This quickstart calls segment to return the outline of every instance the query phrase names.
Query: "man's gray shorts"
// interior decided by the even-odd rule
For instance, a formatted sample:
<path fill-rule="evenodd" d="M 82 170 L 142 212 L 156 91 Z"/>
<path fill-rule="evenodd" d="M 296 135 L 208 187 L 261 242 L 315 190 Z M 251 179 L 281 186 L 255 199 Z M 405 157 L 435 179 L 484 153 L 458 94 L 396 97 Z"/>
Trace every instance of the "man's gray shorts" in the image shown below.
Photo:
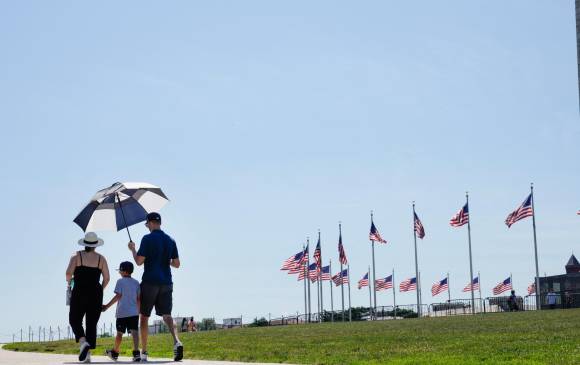
<path fill-rule="evenodd" d="M 173 288 L 172 284 L 167 285 L 142 282 L 141 285 L 141 303 L 140 312 L 143 316 L 150 317 L 153 307 L 155 307 L 155 311 L 158 316 L 171 315 L 172 309 L 172 294 Z"/>

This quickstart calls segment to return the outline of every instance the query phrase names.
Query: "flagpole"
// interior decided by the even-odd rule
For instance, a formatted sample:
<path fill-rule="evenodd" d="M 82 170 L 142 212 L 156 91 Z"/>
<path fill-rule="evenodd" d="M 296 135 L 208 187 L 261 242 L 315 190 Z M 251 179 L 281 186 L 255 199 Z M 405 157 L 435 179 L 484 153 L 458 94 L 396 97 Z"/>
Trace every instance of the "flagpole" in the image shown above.
<path fill-rule="evenodd" d="M 392 274 L 392 280 L 393 298 L 394 315 L 394 319 L 396 319 L 397 308 L 396 303 L 396 293 L 395 286 L 396 288 L 395 281 L 394 269 L 393 267 Z"/>
<path fill-rule="evenodd" d="M 351 265 L 347 264 L 347 272 L 348 284 L 348 288 L 349 312 L 349 322 L 353 321 L 352 320 L 351 305 L 351 299 L 350 280 L 350 266 Z"/>
<path fill-rule="evenodd" d="M 483 303 L 483 299 L 481 293 L 481 284 L 480 273 L 478 270 L 478 285 L 479 289 L 480 305 L 480 311 L 483 306 L 482 303 Z"/>
<path fill-rule="evenodd" d="M 307 259 L 307 265 L 305 269 L 306 275 L 305 279 L 308 283 L 308 321 L 310 324 L 311 320 L 311 298 L 310 277 L 309 269 L 310 265 L 309 258 L 309 237 L 307 237 L 308 256 Z"/>
<path fill-rule="evenodd" d="M 418 265 L 417 243 L 417 236 L 415 226 L 415 203 L 414 200 L 412 204 L 413 210 L 413 224 L 414 242 L 415 264 L 417 283 L 417 305 L 418 317 L 421 317 L 420 295 L 420 283 Z"/>
<path fill-rule="evenodd" d="M 371 289 L 370 276 L 371 271 L 370 270 L 370 266 L 368 267 L 368 271 L 367 273 L 369 281 L 368 285 L 369 289 L 369 315 L 372 321 L 372 298 Z"/>
<path fill-rule="evenodd" d="M 341 289 L 342 309 L 342 321 L 344 322 L 345 320 L 344 315 L 345 317 L 344 300 L 344 288 L 342 280 L 341 281 Z M 339 257 L 340 265 L 340 272 L 342 276 L 343 268 L 343 264 L 341 259 Z M 341 222 L 339 222 L 339 240 L 341 240 Z M 340 256 L 340 251 L 339 254 Z"/>
<path fill-rule="evenodd" d="M 305 276 L 304 285 L 304 301 L 305 310 L 304 312 L 306 317 L 308 312 L 307 299 L 306 277 Z M 306 254 L 306 250 L 304 244 L 303 247 L 303 255 Z M 306 267 L 305 269 L 307 269 L 307 265 Z M 305 266 L 304 263 L 303 266 Z M 306 270 L 302 270 L 304 271 Z M 305 320 L 306 322 L 306 319 Z"/>
<path fill-rule="evenodd" d="M 376 305 L 377 307 L 376 300 L 376 284 L 375 279 L 376 281 L 375 261 L 375 249 L 374 251 L 375 245 L 375 241 L 371 239 L 372 245 L 372 256 L 373 276 L 372 280 L 373 290 L 373 295 L 374 301 L 373 299 L 374 304 L 373 311 L 373 318 L 374 318 L 376 311 Z M 371 224 L 373 224 L 373 212 L 371 209 Z"/>
<path fill-rule="evenodd" d="M 540 289 L 539 282 L 539 267 L 538 263 L 537 242 L 536 232 L 535 211 L 534 202 L 533 187 L 533 183 L 531 183 L 532 210 L 533 229 L 534 241 L 535 264 L 536 276 L 535 280 L 536 292 L 536 306 L 537 310 L 541 310 L 540 300 L 539 293 Z"/>
<path fill-rule="evenodd" d="M 323 317 L 324 314 L 323 296 L 322 283 L 321 277 L 322 259 L 322 250 L 320 245 L 320 269 L 318 273 L 319 275 L 319 280 L 320 300 L 320 312 Z M 320 228 L 318 231 L 318 242 L 320 242 Z M 321 322 L 323 321 L 321 316 Z"/>
<path fill-rule="evenodd" d="M 448 293 L 448 300 L 450 304 L 451 302 L 450 287 L 449 274 L 450 273 L 447 273 L 447 277 Z"/>
<path fill-rule="evenodd" d="M 331 304 L 331 322 L 334 322 L 333 300 L 333 288 L 332 273 L 331 260 L 329 260 L 329 272 L 330 278 L 329 282 L 330 286 Z"/>
<path fill-rule="evenodd" d="M 471 232 L 470 225 L 471 217 L 469 217 L 468 220 L 468 237 L 469 253 L 470 275 L 471 280 L 473 280 L 473 270 L 472 259 L 471 238 Z M 471 310 L 472 314 L 475 314 L 474 302 L 474 292 L 475 291 L 471 290 Z M 469 196 L 467 191 L 466 194 L 466 202 L 468 209 L 468 213 L 469 211 Z"/>

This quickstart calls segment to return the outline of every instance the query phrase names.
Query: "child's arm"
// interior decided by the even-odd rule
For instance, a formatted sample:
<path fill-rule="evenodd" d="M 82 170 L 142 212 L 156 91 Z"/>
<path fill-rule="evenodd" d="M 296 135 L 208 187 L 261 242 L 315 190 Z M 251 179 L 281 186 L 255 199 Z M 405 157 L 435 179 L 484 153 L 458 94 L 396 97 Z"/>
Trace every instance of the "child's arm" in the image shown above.
<path fill-rule="evenodd" d="M 103 312 L 107 310 L 109 308 L 115 303 L 119 301 L 121 299 L 122 295 L 121 293 L 116 293 L 116 295 L 105 305 L 103 305 L 102 310 Z"/>

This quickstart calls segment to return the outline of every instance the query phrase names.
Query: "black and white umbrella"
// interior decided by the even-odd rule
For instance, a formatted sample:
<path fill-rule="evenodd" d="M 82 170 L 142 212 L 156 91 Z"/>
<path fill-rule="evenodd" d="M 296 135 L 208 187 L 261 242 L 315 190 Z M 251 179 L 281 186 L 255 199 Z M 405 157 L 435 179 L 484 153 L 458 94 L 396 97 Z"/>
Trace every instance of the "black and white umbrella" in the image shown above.
<path fill-rule="evenodd" d="M 130 238 L 128 227 L 135 224 L 145 221 L 148 213 L 158 211 L 167 203 L 168 199 L 159 187 L 146 183 L 127 182 L 123 183 L 117 182 L 109 187 L 98 191 L 87 205 L 77 216 L 73 221 L 85 231 L 115 230 L 119 231 L 126 228 Z"/>

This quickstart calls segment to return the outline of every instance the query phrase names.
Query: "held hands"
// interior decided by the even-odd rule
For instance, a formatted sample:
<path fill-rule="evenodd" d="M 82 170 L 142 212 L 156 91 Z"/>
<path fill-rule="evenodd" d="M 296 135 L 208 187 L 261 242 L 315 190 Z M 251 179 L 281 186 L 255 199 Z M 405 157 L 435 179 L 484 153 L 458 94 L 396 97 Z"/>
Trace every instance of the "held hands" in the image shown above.
<path fill-rule="evenodd" d="M 135 251 L 135 243 L 132 241 L 131 240 L 128 244 L 128 246 L 129 250 L 134 251 Z"/>
<path fill-rule="evenodd" d="M 108 308 L 108 306 L 106 305 L 102 305 L 102 312 L 105 312 Z"/>

